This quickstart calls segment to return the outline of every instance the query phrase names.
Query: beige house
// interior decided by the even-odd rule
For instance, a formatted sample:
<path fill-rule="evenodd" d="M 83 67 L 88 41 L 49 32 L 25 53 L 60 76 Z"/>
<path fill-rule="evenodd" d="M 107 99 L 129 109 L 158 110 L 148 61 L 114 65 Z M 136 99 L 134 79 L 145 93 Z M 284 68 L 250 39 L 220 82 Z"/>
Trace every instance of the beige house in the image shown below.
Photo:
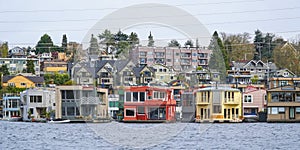
<path fill-rule="evenodd" d="M 160 82 L 168 83 L 172 81 L 173 80 L 175 80 L 176 73 L 173 67 L 169 67 L 165 65 L 159 64 L 155 64 L 151 66 L 154 70 L 155 74 L 155 80 L 162 81 Z"/>
<path fill-rule="evenodd" d="M 268 111 L 268 116 L 267 121 L 270 122 L 300 122 L 300 88 L 291 85 L 287 85 L 287 86 L 278 87 L 267 91 L 268 101 L 267 105 Z"/>
<path fill-rule="evenodd" d="M 108 103 L 107 99 L 108 95 L 108 91 L 107 89 L 92 87 L 94 86 L 86 86 L 74 85 L 72 86 L 57 86 L 56 89 L 56 103 L 55 101 L 56 107 L 56 112 L 55 117 L 58 118 L 69 119 L 73 120 L 76 119 L 91 120 L 99 118 L 107 118 L 109 117 L 108 110 Z"/>

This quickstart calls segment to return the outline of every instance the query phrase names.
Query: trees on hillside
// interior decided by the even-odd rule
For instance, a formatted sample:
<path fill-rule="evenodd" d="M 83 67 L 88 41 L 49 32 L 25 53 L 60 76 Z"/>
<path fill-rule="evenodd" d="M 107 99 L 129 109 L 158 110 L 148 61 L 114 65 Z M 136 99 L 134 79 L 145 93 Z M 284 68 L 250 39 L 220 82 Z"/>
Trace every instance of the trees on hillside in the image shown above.
<path fill-rule="evenodd" d="M 150 31 L 150 33 L 148 37 L 148 42 L 147 46 L 149 47 L 153 47 L 154 45 L 154 40 L 152 35 Z"/>
<path fill-rule="evenodd" d="M 171 40 L 168 44 L 168 47 L 181 47 L 180 43 L 176 40 L 175 39 Z"/>
<path fill-rule="evenodd" d="M 53 42 L 51 38 L 48 34 L 44 34 L 40 39 L 37 44 L 36 47 L 36 52 L 37 54 L 41 54 L 47 52 L 47 53 L 57 51 L 61 52 L 62 51 L 61 47 L 58 46 L 53 44 Z"/>
<path fill-rule="evenodd" d="M 8 43 L 6 42 L 2 43 L 0 43 L 0 57 L 5 58 L 8 56 Z"/>
<path fill-rule="evenodd" d="M 26 65 L 26 73 L 30 73 L 35 74 L 35 66 L 33 60 L 27 60 Z"/>

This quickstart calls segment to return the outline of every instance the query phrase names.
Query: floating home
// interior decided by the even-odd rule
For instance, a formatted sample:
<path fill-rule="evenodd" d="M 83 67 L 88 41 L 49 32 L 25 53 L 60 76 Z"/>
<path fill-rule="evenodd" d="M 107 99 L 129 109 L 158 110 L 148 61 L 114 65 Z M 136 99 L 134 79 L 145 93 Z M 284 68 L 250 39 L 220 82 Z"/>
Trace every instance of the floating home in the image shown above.
<path fill-rule="evenodd" d="M 243 118 L 242 111 L 243 107 L 242 106 L 242 93 L 237 89 L 232 88 L 228 87 L 219 87 L 215 86 L 213 87 L 208 87 L 200 89 L 196 92 L 196 122 L 241 122 Z"/>
<path fill-rule="evenodd" d="M 125 87 L 124 100 L 124 117 L 123 121 L 126 122 L 168 122 L 175 121 L 175 116 L 176 100 L 173 98 L 171 90 L 163 87 L 140 86 L 139 86 Z"/>

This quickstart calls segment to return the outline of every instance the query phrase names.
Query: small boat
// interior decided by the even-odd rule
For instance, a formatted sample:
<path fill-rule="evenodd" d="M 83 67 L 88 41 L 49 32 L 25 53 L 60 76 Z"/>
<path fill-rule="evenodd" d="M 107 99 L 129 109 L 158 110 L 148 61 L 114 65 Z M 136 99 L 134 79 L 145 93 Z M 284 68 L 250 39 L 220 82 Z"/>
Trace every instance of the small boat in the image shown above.
<path fill-rule="evenodd" d="M 69 123 L 70 123 L 70 120 L 66 119 L 68 120 L 52 120 L 48 121 L 48 123 L 55 124 Z"/>
<path fill-rule="evenodd" d="M 14 122 L 21 121 L 22 119 L 22 117 L 12 117 L 7 119 L 9 120 L 7 121 Z"/>

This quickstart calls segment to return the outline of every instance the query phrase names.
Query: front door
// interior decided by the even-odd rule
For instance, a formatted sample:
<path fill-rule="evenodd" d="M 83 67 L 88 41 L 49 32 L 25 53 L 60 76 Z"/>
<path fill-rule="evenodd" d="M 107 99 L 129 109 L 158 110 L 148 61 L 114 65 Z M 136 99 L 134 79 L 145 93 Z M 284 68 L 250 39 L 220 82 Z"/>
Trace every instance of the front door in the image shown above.
<path fill-rule="evenodd" d="M 295 108 L 294 107 L 290 107 L 289 110 L 289 119 L 295 119 Z"/>

